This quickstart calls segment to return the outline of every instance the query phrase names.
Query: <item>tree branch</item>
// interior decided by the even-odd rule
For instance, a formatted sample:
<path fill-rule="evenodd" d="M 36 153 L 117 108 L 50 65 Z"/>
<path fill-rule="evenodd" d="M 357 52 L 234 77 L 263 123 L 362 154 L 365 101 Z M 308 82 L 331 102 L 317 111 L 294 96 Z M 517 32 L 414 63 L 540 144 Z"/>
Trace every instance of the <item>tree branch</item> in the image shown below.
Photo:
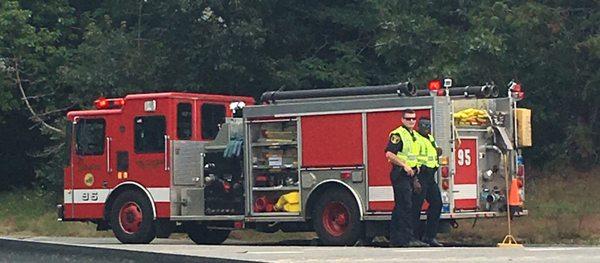
<path fill-rule="evenodd" d="M 60 144 L 48 147 L 43 150 L 44 151 L 33 153 L 27 153 L 27 155 L 32 157 L 39 158 L 45 158 L 59 153 L 65 145 L 65 143 L 60 143 Z"/>
<path fill-rule="evenodd" d="M 38 116 L 45 116 L 60 112 L 62 112 L 71 108 L 77 104 L 72 104 L 72 105 L 62 108 L 38 114 Z"/>
<path fill-rule="evenodd" d="M 55 92 L 51 92 L 51 93 L 37 95 L 29 96 L 25 97 L 28 99 L 37 99 L 53 95 L 55 94 Z M 25 80 L 21 79 L 21 82 L 25 82 Z M 23 98 L 22 100 L 24 100 Z"/>
<path fill-rule="evenodd" d="M 22 85 L 20 74 L 19 63 L 19 59 L 15 57 L 14 61 L 15 65 L 15 70 L 16 82 L 17 86 L 19 89 L 22 96 L 22 98 L 31 114 L 34 121 L 41 123 L 44 127 L 50 130 L 64 135 L 63 131 L 45 122 L 33 109 L 30 104 L 27 96 Z"/>

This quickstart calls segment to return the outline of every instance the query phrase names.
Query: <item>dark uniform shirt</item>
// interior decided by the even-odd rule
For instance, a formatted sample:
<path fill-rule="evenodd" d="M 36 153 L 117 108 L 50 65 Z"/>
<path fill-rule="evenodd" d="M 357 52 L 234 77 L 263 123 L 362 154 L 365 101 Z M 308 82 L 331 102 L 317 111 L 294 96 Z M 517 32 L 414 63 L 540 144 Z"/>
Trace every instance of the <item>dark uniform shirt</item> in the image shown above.
<path fill-rule="evenodd" d="M 392 133 L 388 139 L 388 142 L 386 147 L 385 152 L 392 152 L 393 154 L 397 154 L 397 153 L 402 151 L 403 143 L 400 137 L 400 134 L 396 133 L 393 134 Z M 398 139 L 392 138 L 396 135 Z"/>

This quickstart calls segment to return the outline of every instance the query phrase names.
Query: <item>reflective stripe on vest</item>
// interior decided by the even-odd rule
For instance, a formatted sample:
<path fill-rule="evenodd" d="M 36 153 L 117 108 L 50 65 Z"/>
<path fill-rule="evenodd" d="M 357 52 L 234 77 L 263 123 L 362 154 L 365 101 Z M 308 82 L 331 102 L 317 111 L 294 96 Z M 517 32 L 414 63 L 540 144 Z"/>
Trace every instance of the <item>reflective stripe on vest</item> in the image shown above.
<path fill-rule="evenodd" d="M 439 166 L 438 159 L 437 149 L 433 145 L 434 139 L 432 135 L 428 135 L 428 139 L 424 137 L 417 133 L 417 139 L 421 145 L 420 153 L 418 159 L 421 165 L 424 165 L 430 168 L 434 168 Z"/>
<path fill-rule="evenodd" d="M 419 166 L 418 156 L 420 151 L 420 146 L 417 141 L 413 141 L 413 137 L 407 129 L 401 126 L 393 130 L 390 134 L 390 138 L 394 134 L 399 134 L 401 138 L 403 144 L 402 151 L 400 151 L 396 154 L 398 158 L 410 167 L 415 167 Z M 417 134 L 414 131 L 413 134 Z"/>

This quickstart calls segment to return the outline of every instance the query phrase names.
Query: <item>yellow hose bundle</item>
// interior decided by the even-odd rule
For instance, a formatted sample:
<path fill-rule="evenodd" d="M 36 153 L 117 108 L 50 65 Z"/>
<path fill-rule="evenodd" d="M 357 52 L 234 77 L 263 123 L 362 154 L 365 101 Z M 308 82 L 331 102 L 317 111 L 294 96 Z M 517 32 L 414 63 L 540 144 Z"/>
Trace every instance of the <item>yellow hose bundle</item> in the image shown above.
<path fill-rule="evenodd" d="M 280 196 L 277 202 L 274 207 L 276 211 L 298 212 L 300 211 L 300 207 L 299 200 L 300 196 L 298 191 L 294 191 L 284 195 Z"/>
<path fill-rule="evenodd" d="M 486 111 L 478 109 L 473 108 L 469 108 L 455 113 L 453 115 L 456 125 L 469 125 L 480 126 L 485 125 L 489 123 L 489 117 Z"/>

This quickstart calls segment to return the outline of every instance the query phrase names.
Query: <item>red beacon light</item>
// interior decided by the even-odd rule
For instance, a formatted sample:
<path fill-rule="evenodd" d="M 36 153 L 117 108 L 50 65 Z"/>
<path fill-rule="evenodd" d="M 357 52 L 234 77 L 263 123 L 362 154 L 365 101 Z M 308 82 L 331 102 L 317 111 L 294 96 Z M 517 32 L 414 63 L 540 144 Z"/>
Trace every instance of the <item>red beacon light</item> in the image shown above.
<path fill-rule="evenodd" d="M 430 92 L 430 95 L 434 96 L 432 95 L 442 96 L 444 95 L 444 91 L 442 88 L 442 81 L 438 79 L 433 79 L 428 82 L 428 88 Z"/>
<path fill-rule="evenodd" d="M 522 89 L 521 84 L 516 82 L 512 82 L 510 86 L 510 91 L 511 97 L 518 101 L 519 101 L 525 98 L 525 95 Z"/>
<path fill-rule="evenodd" d="M 109 105 L 108 100 L 106 98 L 100 97 L 100 98 L 94 101 L 94 104 L 97 109 L 107 109 Z"/>
<path fill-rule="evenodd" d="M 443 81 L 439 79 L 434 79 L 429 81 L 428 84 L 428 88 L 429 90 L 431 95 L 444 96 L 445 94 L 445 89 L 443 88 L 450 88 L 452 85 L 452 79 L 450 78 L 445 78 Z"/>
<path fill-rule="evenodd" d="M 442 87 L 442 81 L 438 79 L 433 79 L 435 80 L 430 80 L 428 83 L 428 89 L 431 91 L 437 91 L 441 89 Z"/>
<path fill-rule="evenodd" d="M 515 92 L 521 92 L 522 90 L 521 85 L 519 83 L 515 83 L 512 88 L 512 91 Z"/>
<path fill-rule="evenodd" d="M 95 104 L 96 109 L 100 110 L 103 109 L 116 109 L 121 108 L 124 106 L 125 102 L 123 98 L 107 99 L 103 97 L 100 97 L 100 98 L 94 101 L 94 106 Z"/>
<path fill-rule="evenodd" d="M 125 102 L 123 98 L 118 98 L 120 99 L 115 99 L 114 101 L 114 105 L 119 107 L 119 108 L 123 106 L 124 106 Z"/>

